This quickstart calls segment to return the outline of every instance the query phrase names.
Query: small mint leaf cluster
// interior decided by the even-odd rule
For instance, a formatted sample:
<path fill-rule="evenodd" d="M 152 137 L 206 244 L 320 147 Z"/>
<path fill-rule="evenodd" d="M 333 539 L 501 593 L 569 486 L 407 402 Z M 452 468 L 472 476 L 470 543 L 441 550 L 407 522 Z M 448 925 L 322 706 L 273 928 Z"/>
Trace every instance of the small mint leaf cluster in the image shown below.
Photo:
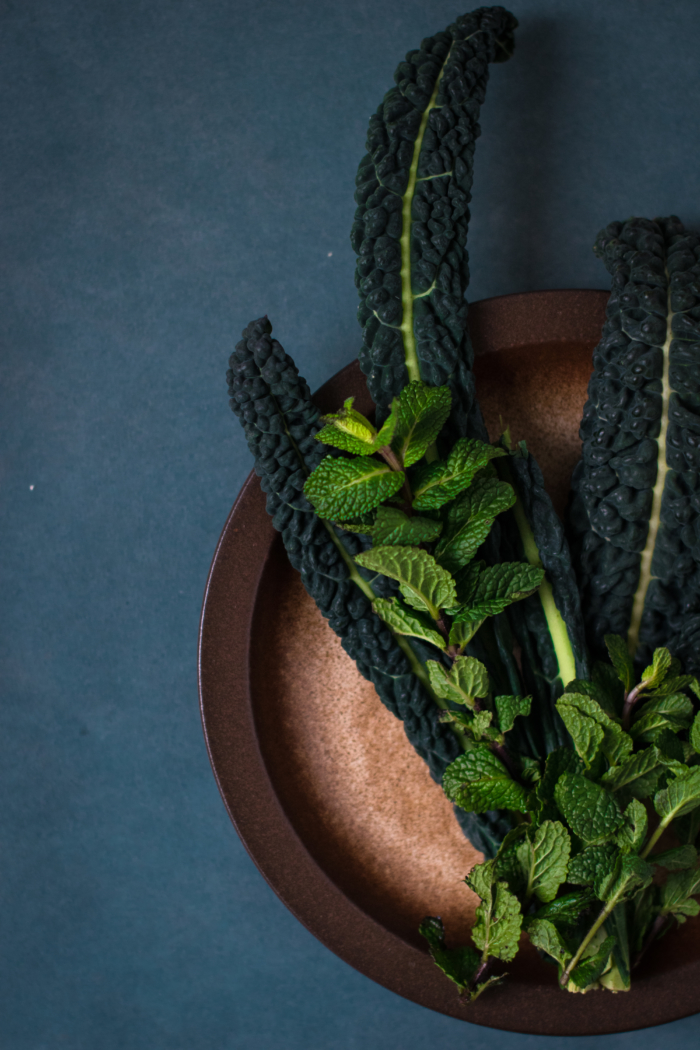
<path fill-rule="evenodd" d="M 543 763 L 521 759 L 507 743 L 511 712 L 527 714 L 530 706 L 522 698 L 488 698 L 488 683 L 472 665 L 459 672 L 435 671 L 436 683 L 442 675 L 444 696 L 473 709 L 479 704 L 489 707 L 488 734 L 496 711 L 501 736 L 485 736 L 481 725 L 473 729 L 469 748 L 444 773 L 443 788 L 449 800 L 474 813 L 493 808 L 511 809 L 518 821 L 493 860 L 474 869 L 466 881 L 481 899 L 472 936 L 475 948 L 448 948 L 439 919 L 426 919 L 421 928 L 436 963 L 466 997 L 475 998 L 488 985 L 493 961 L 513 959 L 523 930 L 537 949 L 557 966 L 560 987 L 581 993 L 600 986 L 620 992 L 630 988 L 631 972 L 653 942 L 670 927 L 700 913 L 700 872 L 696 842 L 700 827 L 700 717 L 692 697 L 700 698 L 700 686 L 664 648 L 657 649 L 636 685 L 633 666 L 622 638 L 607 636 L 610 664 L 596 664 L 591 680 L 573 680 L 556 704 L 573 744 L 551 752 Z M 504 920 L 499 941 L 483 932 L 495 918 L 498 898 Z M 677 842 L 661 852 L 653 852 L 665 831 Z M 653 878 L 659 868 L 668 873 L 664 883 Z"/>

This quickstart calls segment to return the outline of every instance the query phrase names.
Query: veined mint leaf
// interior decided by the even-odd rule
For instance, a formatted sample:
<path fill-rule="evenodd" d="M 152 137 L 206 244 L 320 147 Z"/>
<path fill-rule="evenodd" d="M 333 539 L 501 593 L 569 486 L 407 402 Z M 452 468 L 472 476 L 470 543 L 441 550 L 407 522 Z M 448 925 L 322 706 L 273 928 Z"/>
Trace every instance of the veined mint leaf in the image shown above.
<path fill-rule="evenodd" d="M 670 875 L 661 890 L 661 913 L 673 915 L 679 922 L 684 922 L 687 917 L 692 917 L 700 913 L 700 904 L 692 898 L 700 892 L 700 867 L 690 871 L 682 872 Z"/>
<path fill-rule="evenodd" d="M 601 779 L 604 785 L 613 792 L 623 791 L 625 795 L 640 799 L 648 798 L 657 787 L 663 768 L 660 754 L 657 748 L 650 747 L 636 753 L 619 765 L 608 770 Z"/>
<path fill-rule="evenodd" d="M 534 894 L 540 901 L 546 903 L 554 899 L 560 885 L 565 881 L 571 848 L 571 840 L 567 831 L 559 821 L 547 820 L 531 833 L 517 846 L 516 854 L 525 874 L 525 894 L 528 899 Z"/>
<path fill-rule="evenodd" d="M 419 932 L 428 942 L 430 953 L 433 959 L 438 966 L 457 986 L 461 995 L 468 989 L 481 961 L 480 953 L 470 946 L 465 946 L 452 949 L 448 949 L 445 944 L 444 927 L 441 919 L 437 917 L 425 917 L 419 928 Z"/>
<path fill-rule="evenodd" d="M 453 573 L 465 566 L 471 561 L 489 533 L 496 515 L 512 506 L 516 497 L 512 486 L 495 478 L 476 479 L 472 486 L 449 508 L 443 536 L 435 551 L 435 558 Z"/>
<path fill-rule="evenodd" d="M 398 410 L 399 404 L 398 398 L 394 398 L 392 402 L 389 415 L 385 420 L 374 440 L 374 444 L 377 451 L 381 448 L 391 445 L 399 420 Z"/>
<path fill-rule="evenodd" d="M 436 563 L 429 553 L 416 548 L 404 546 L 383 546 L 364 552 L 356 557 L 355 561 L 365 568 L 385 575 L 399 582 L 401 593 L 408 604 L 413 608 L 428 612 L 435 621 L 439 618 L 440 609 L 452 607 L 456 600 L 456 590 L 454 580 L 448 572 Z"/>
<path fill-rule="evenodd" d="M 466 607 L 460 609 L 455 618 L 455 622 L 473 622 L 500 613 L 509 605 L 532 594 L 540 585 L 544 577 L 543 570 L 525 563 L 503 563 L 488 567 L 479 572 L 474 589 Z"/>
<path fill-rule="evenodd" d="M 522 786 L 511 778 L 505 767 L 486 744 L 477 744 L 469 751 L 461 755 L 447 767 L 443 779 L 443 788 L 448 798 L 467 811 L 483 812 L 493 809 L 509 809 L 526 813 L 526 793 Z"/>
<path fill-rule="evenodd" d="M 596 701 L 587 695 L 565 692 L 557 702 L 557 708 L 574 741 L 577 752 L 589 767 L 600 748 L 612 764 L 624 761 L 632 751 L 633 743 L 631 737 L 623 731 L 619 724 L 611 720 Z"/>
<path fill-rule="evenodd" d="M 695 717 L 692 725 L 689 737 L 690 743 L 696 753 L 700 753 L 700 711 Z"/>
<path fill-rule="evenodd" d="M 584 851 L 571 859 L 568 868 L 567 881 L 575 885 L 592 886 L 596 883 L 600 884 L 613 873 L 619 856 L 619 851 L 614 844 L 588 846 Z"/>
<path fill-rule="evenodd" d="M 618 635 L 608 634 L 604 639 L 614 669 L 626 692 L 630 691 L 634 684 L 634 672 L 633 663 L 624 639 Z"/>
<path fill-rule="evenodd" d="M 453 499 L 470 485 L 475 476 L 491 459 L 500 457 L 506 454 L 504 450 L 486 444 L 475 439 L 464 438 L 457 441 L 446 461 L 439 461 L 422 467 L 413 481 L 414 505 L 415 510 L 430 509 L 437 509 Z"/>
<path fill-rule="evenodd" d="M 442 523 L 419 517 L 410 518 L 399 509 L 388 505 L 384 505 L 377 509 L 376 522 L 373 532 L 373 539 L 377 546 L 393 545 L 412 546 L 417 546 L 422 543 L 430 543 L 437 539 L 442 529 Z"/>
<path fill-rule="evenodd" d="M 641 849 L 647 833 L 648 821 L 647 813 L 643 804 L 638 799 L 632 799 L 624 813 L 625 822 L 616 834 L 616 840 L 624 851 L 636 853 Z"/>
<path fill-rule="evenodd" d="M 654 798 L 654 807 L 665 826 L 672 820 L 682 816 L 690 812 L 700 805 L 700 767 L 694 767 L 686 774 L 671 780 L 665 788 L 657 792 Z"/>
<path fill-rule="evenodd" d="M 461 654 L 474 636 L 484 621 L 478 620 L 472 623 L 459 623 L 451 625 L 449 636 L 449 644 L 458 646 Z"/>
<path fill-rule="evenodd" d="M 646 695 L 656 697 L 667 696 L 673 693 L 678 693 L 685 689 L 693 687 L 694 677 L 690 675 L 669 675 L 663 679 L 662 683 L 651 690 L 647 690 Z"/>
<path fill-rule="evenodd" d="M 426 665 L 432 687 L 439 697 L 474 708 L 476 698 L 485 698 L 489 692 L 489 684 L 488 673 L 484 665 L 474 657 L 466 656 L 458 656 L 449 670 L 436 661 L 427 661 Z"/>
<path fill-rule="evenodd" d="M 604 843 L 612 837 L 623 822 L 623 815 L 612 794 L 600 785 L 577 774 L 564 773 L 560 778 L 555 789 L 555 802 L 572 830 L 587 844 L 595 844 Z"/>
<path fill-rule="evenodd" d="M 403 608 L 396 598 L 388 599 L 377 598 L 372 604 L 373 611 L 396 633 L 400 635 L 419 638 L 436 646 L 444 651 L 447 643 L 444 637 L 421 620 L 419 616 Z"/>
<path fill-rule="evenodd" d="M 472 931 L 472 938 L 476 946 L 484 956 L 492 956 L 507 962 L 511 961 L 517 953 L 519 937 L 522 925 L 522 915 L 519 901 L 508 889 L 505 883 L 495 880 L 492 861 L 479 866 L 471 872 L 466 881 L 472 890 L 478 894 L 482 902 L 476 910 L 476 921 Z"/>
<path fill-rule="evenodd" d="M 646 683 L 647 689 L 651 689 L 658 688 L 661 684 L 671 668 L 672 664 L 672 658 L 670 652 L 665 648 L 658 648 L 653 652 L 652 664 L 643 671 L 642 676 L 642 681 Z"/>
<path fill-rule="evenodd" d="M 552 921 L 536 917 L 525 919 L 525 929 L 533 945 L 550 956 L 563 968 L 572 957 L 572 953 L 567 947 L 562 936 Z"/>
<path fill-rule="evenodd" d="M 563 927 L 576 925 L 595 900 L 594 896 L 590 890 L 578 890 L 557 898 L 539 908 L 534 918 L 551 921 Z M 595 849 L 606 847 L 591 847 Z M 566 881 L 571 881 L 568 877 Z"/>
<path fill-rule="evenodd" d="M 391 470 L 387 464 L 363 458 L 353 459 L 336 459 L 327 456 L 307 479 L 303 491 L 321 518 L 338 520 L 349 519 L 363 514 L 396 493 L 403 486 L 404 477 L 403 472 Z"/>
<path fill-rule="evenodd" d="M 498 717 L 499 726 L 502 732 L 507 732 L 512 729 L 516 718 L 519 716 L 527 717 L 530 713 L 532 698 L 531 696 L 522 697 L 520 696 L 504 695 L 495 698 L 494 703 Z"/>
<path fill-rule="evenodd" d="M 669 728 L 675 732 L 688 727 L 693 716 L 693 706 L 688 697 L 681 693 L 677 693 L 650 700 L 639 708 L 629 733 L 633 738 L 642 742 L 651 742 L 655 741 L 660 731 Z"/>
<path fill-rule="evenodd" d="M 697 864 L 698 856 L 696 848 L 692 845 L 686 844 L 649 857 L 649 862 L 663 867 L 670 871 L 680 871 L 692 868 Z"/>
<path fill-rule="evenodd" d="M 570 974 L 570 982 L 580 989 L 586 988 L 598 980 L 606 968 L 609 959 L 615 945 L 615 936 L 608 936 L 594 954 L 580 962 Z"/>
<path fill-rule="evenodd" d="M 617 696 L 613 695 L 598 682 L 579 679 L 573 679 L 564 689 L 565 694 L 569 693 L 582 694 L 590 697 L 597 702 L 605 713 L 613 718 L 618 718 L 621 712 L 622 704 L 618 702 Z M 615 685 L 619 684 L 615 678 Z"/>
<path fill-rule="evenodd" d="M 583 773 L 585 768 L 583 763 L 574 750 L 569 747 L 562 747 L 553 751 L 547 756 L 544 773 L 537 789 L 537 795 L 541 802 L 553 801 L 556 784 L 563 773 Z"/>
<path fill-rule="evenodd" d="M 343 450 L 361 455 L 369 455 L 376 450 L 374 446 L 376 431 L 366 418 L 352 408 L 355 399 L 351 397 L 345 401 L 342 409 L 337 413 L 330 414 L 322 417 L 322 421 L 327 425 L 316 435 L 316 439 L 324 443 Z"/>
<path fill-rule="evenodd" d="M 367 442 L 351 433 L 332 425 L 326 425 L 315 435 L 315 439 L 325 444 L 347 452 L 362 456 L 369 456 L 376 452 L 373 441 Z"/>
<path fill-rule="evenodd" d="M 610 879 L 602 886 L 597 882 L 595 886 L 596 892 L 600 899 L 608 903 L 613 901 L 619 903 L 630 898 L 631 895 L 651 883 L 653 875 L 653 870 L 652 866 L 636 854 L 628 853 L 622 856 L 619 866 L 619 870 L 614 878 Z"/>
<path fill-rule="evenodd" d="M 420 381 L 414 381 L 404 387 L 398 399 L 397 412 L 397 424 L 392 443 L 393 450 L 406 467 L 415 463 L 424 456 L 428 448 L 433 444 L 449 416 L 452 398 L 448 387 L 430 387 Z"/>

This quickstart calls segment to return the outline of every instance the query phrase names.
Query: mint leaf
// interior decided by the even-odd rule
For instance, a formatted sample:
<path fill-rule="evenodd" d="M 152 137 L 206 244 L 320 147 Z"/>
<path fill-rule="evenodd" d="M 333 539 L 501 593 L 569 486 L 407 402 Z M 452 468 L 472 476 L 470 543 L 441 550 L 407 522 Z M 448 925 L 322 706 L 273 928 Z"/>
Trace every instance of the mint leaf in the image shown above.
<path fill-rule="evenodd" d="M 522 786 L 512 779 L 505 767 L 486 744 L 476 744 L 472 749 L 461 755 L 448 766 L 443 777 L 443 789 L 450 800 L 467 811 L 483 812 L 493 809 L 505 809 L 526 812 L 526 793 Z"/>
<path fill-rule="evenodd" d="M 567 947 L 562 936 L 551 920 L 534 917 L 525 920 L 525 929 L 532 943 L 535 947 L 549 955 L 563 968 L 572 957 L 572 953 Z"/>
<path fill-rule="evenodd" d="M 690 812 L 700 805 L 700 767 L 694 767 L 689 773 L 671 780 L 665 789 L 658 791 L 654 797 L 654 806 L 665 827 L 672 820 L 682 816 Z"/>
<path fill-rule="evenodd" d="M 479 572 L 474 588 L 465 607 L 461 608 L 454 618 L 455 623 L 474 622 L 499 613 L 512 603 L 528 596 L 536 590 L 544 578 L 544 571 L 528 564 L 516 562 L 514 563 L 503 563 L 485 568 Z"/>
<path fill-rule="evenodd" d="M 423 466 L 413 480 L 414 506 L 416 510 L 437 509 L 449 502 L 470 485 L 475 475 L 492 459 L 506 455 L 504 450 L 481 442 L 476 439 L 463 438 L 457 441 L 446 461 L 441 461 Z"/>
<path fill-rule="evenodd" d="M 655 791 L 664 768 L 662 762 L 660 753 L 656 747 L 650 747 L 638 752 L 619 765 L 608 770 L 601 778 L 603 784 L 614 792 L 623 791 L 625 795 L 640 799 L 647 798 Z"/>
<path fill-rule="evenodd" d="M 480 954 L 474 948 L 467 946 L 450 949 L 445 946 L 444 929 L 442 921 L 439 917 L 426 917 L 420 925 L 419 932 L 428 942 L 430 953 L 437 966 L 456 984 L 461 995 L 467 991 L 476 972 L 479 967 L 481 960 Z"/>
<path fill-rule="evenodd" d="M 669 871 L 680 871 L 696 867 L 698 856 L 696 848 L 692 845 L 686 844 L 649 857 L 649 862 L 663 867 Z"/>
<path fill-rule="evenodd" d="M 374 544 L 378 546 L 391 545 L 416 546 L 422 543 L 431 543 L 437 539 L 442 529 L 442 523 L 419 517 L 410 518 L 399 509 L 385 504 L 377 509 L 376 522 L 373 531 Z"/>
<path fill-rule="evenodd" d="M 519 937 L 522 925 L 522 915 L 520 905 L 517 899 L 508 889 L 505 883 L 496 880 L 492 861 L 478 866 L 471 872 L 466 881 L 470 888 L 480 897 L 482 902 L 476 910 L 476 921 L 472 931 L 472 938 L 476 947 L 482 951 L 482 957 L 491 956 L 507 962 L 511 961 L 517 953 Z"/>
<path fill-rule="evenodd" d="M 599 747 L 611 763 L 615 764 L 626 759 L 632 750 L 633 744 L 631 737 L 623 731 L 619 724 L 611 720 L 596 701 L 588 695 L 566 692 L 557 702 L 556 706 L 567 728 L 571 734 L 578 754 L 590 768 Z"/>
<path fill-rule="evenodd" d="M 515 720 L 518 716 L 527 717 L 530 713 L 532 698 L 531 696 L 523 697 L 519 696 L 505 695 L 496 697 L 494 701 L 498 718 L 499 726 L 503 733 L 510 731 L 513 727 Z"/>
<path fill-rule="evenodd" d="M 542 906 L 536 913 L 535 918 L 549 920 L 563 927 L 577 925 L 581 918 L 590 908 L 595 899 L 594 895 L 588 890 L 570 892 Z M 594 849 L 604 849 L 607 847 L 590 847 Z M 571 881 L 569 876 L 566 881 Z"/>
<path fill-rule="evenodd" d="M 472 656 L 458 656 L 449 670 L 439 663 L 429 660 L 426 664 L 432 687 L 439 697 L 474 708 L 476 698 L 484 698 L 488 696 L 489 690 L 488 672 L 483 664 Z"/>
<path fill-rule="evenodd" d="M 317 440 L 342 450 L 362 455 L 370 455 L 375 451 L 374 440 L 376 436 L 376 431 L 369 421 L 352 407 L 355 398 L 351 397 L 345 401 L 342 409 L 337 413 L 327 415 L 322 417 L 322 421 L 327 424 L 316 436 Z"/>
<path fill-rule="evenodd" d="M 623 815 L 613 796 L 602 786 L 577 774 L 564 773 L 560 778 L 555 789 L 555 802 L 571 828 L 586 844 L 595 844 L 604 843 L 612 837 L 623 822 Z"/>
<path fill-rule="evenodd" d="M 424 456 L 429 446 L 434 443 L 450 413 L 452 398 L 448 387 L 430 387 L 419 381 L 414 381 L 404 387 L 398 399 L 397 408 L 397 424 L 392 443 L 392 448 L 403 464 L 407 467 L 415 463 Z"/>
<path fill-rule="evenodd" d="M 517 846 L 516 854 L 525 875 L 525 895 L 528 899 L 533 895 L 544 903 L 553 900 L 560 885 L 565 881 L 571 848 L 571 840 L 567 831 L 559 821 L 547 820 Z"/>
<path fill-rule="evenodd" d="M 653 867 L 636 854 L 628 853 L 623 855 L 619 864 L 619 868 L 614 877 L 605 880 L 603 884 L 597 881 L 595 885 L 596 893 L 602 901 L 609 903 L 613 902 L 618 903 L 629 898 L 634 893 L 650 884 L 653 876 Z"/>
<path fill-rule="evenodd" d="M 675 732 L 688 727 L 693 716 L 693 706 L 688 697 L 681 693 L 675 693 L 667 696 L 663 696 L 650 700 L 640 707 L 637 712 L 630 730 L 630 735 L 636 740 L 649 743 L 655 741 L 658 737 L 659 733 L 665 729 L 670 729 Z"/>
<path fill-rule="evenodd" d="M 304 493 L 321 518 L 341 520 L 356 517 L 370 510 L 397 492 L 403 486 L 404 476 L 401 471 L 392 471 L 388 465 L 375 460 L 361 459 L 336 459 L 327 456 L 306 480 Z"/>
<path fill-rule="evenodd" d="M 401 546 L 383 546 L 364 552 L 356 557 L 355 561 L 366 569 L 380 573 L 398 581 L 401 593 L 408 604 L 413 608 L 428 612 L 435 621 L 439 618 L 440 609 L 452 607 L 456 600 L 456 590 L 454 581 L 450 574 L 435 562 L 434 558 L 426 552 L 413 547 Z"/>
<path fill-rule="evenodd" d="M 672 658 L 670 652 L 665 648 L 659 648 L 654 651 L 652 659 L 652 664 L 645 669 L 642 674 L 642 680 L 648 689 L 658 688 L 661 684 L 666 676 L 672 665 Z"/>
<path fill-rule="evenodd" d="M 648 821 L 647 813 L 643 804 L 638 799 L 632 799 L 624 813 L 625 822 L 616 834 L 616 840 L 624 851 L 637 853 L 641 848 L 647 833 Z"/>
<path fill-rule="evenodd" d="M 689 739 L 692 747 L 696 753 L 700 753 L 700 711 L 695 717 L 690 732 Z"/>
<path fill-rule="evenodd" d="M 325 426 L 315 435 L 315 439 L 325 444 L 347 452 L 362 456 L 368 456 L 374 454 L 376 450 L 371 439 L 367 442 L 347 431 L 339 429 L 333 425 Z"/>
<path fill-rule="evenodd" d="M 700 913 L 700 904 L 692 898 L 700 892 L 700 869 L 696 868 L 690 871 L 670 875 L 661 890 L 661 914 L 673 915 L 681 924 L 688 917 L 693 917 Z"/>
<path fill-rule="evenodd" d="M 619 854 L 617 847 L 611 844 L 588 846 L 584 851 L 571 859 L 568 868 L 567 881 L 576 885 L 591 886 L 602 883 L 613 873 Z"/>
<path fill-rule="evenodd" d="M 484 621 L 478 620 L 472 623 L 456 623 L 451 626 L 449 634 L 449 645 L 456 645 L 461 653 L 474 636 Z"/>
<path fill-rule="evenodd" d="M 615 936 L 608 936 L 597 951 L 593 955 L 579 963 L 570 974 L 570 980 L 577 988 L 582 989 L 586 988 L 598 980 L 607 966 L 611 954 L 615 945 Z"/>
<path fill-rule="evenodd" d="M 626 693 L 631 690 L 634 684 L 634 671 L 632 659 L 629 653 L 626 642 L 619 635 L 609 634 L 603 638 L 610 657 L 611 662 Z"/>
<path fill-rule="evenodd" d="M 442 635 L 422 621 L 419 616 L 404 609 L 396 598 L 388 599 L 377 598 L 372 604 L 373 611 L 397 634 L 404 636 L 419 638 L 436 646 L 440 649 L 446 649 L 446 641 Z"/>
<path fill-rule="evenodd" d="M 435 557 L 446 568 L 453 573 L 470 562 L 489 533 L 496 515 L 512 506 L 516 497 L 512 486 L 495 478 L 483 478 L 477 480 L 448 510 L 443 537 L 435 550 Z"/>
<path fill-rule="evenodd" d="M 541 802 L 553 801 L 557 782 L 563 773 L 583 773 L 585 767 L 575 751 L 568 747 L 561 747 L 551 752 L 547 757 L 545 764 L 545 769 L 541 780 L 537 788 L 537 796 Z"/>

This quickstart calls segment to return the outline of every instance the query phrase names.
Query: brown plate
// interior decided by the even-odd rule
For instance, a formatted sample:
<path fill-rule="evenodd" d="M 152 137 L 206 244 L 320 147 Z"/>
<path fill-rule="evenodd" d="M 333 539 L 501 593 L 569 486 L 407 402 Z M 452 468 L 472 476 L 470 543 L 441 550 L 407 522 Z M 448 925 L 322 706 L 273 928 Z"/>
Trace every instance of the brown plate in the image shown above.
<path fill-rule="evenodd" d="M 450 806 L 405 737 L 402 726 L 379 701 L 371 685 L 361 677 L 292 570 L 266 512 L 257 478 L 251 473 L 232 510 L 216 550 L 206 590 L 201 622 L 199 675 L 202 718 L 212 766 L 231 819 L 256 865 L 283 902 L 315 936 L 352 966 L 393 991 L 427 1007 L 470 1022 L 518 1032 L 552 1035 L 589 1035 L 623 1031 L 671 1021 L 700 1010 L 700 946 L 694 921 L 662 941 L 639 968 L 630 993 L 565 994 L 556 988 L 554 971 L 525 943 L 504 983 L 468 1007 L 461 1003 L 452 984 L 436 969 L 416 931 L 425 914 L 441 914 L 453 943 L 465 942 L 473 917 L 476 899 L 461 881 L 480 855 L 462 835 Z M 591 352 L 599 338 L 608 293 L 597 291 L 549 291 L 498 297 L 470 306 L 477 389 L 491 437 L 498 434 L 501 420 L 510 425 L 514 441 L 524 437 L 542 466 L 551 495 L 560 510 L 565 504 L 571 471 L 580 453 L 578 427 L 591 368 Z M 315 400 L 325 412 L 334 409 L 351 393 L 362 412 L 373 410 L 357 363 L 342 370 L 320 390 Z"/>

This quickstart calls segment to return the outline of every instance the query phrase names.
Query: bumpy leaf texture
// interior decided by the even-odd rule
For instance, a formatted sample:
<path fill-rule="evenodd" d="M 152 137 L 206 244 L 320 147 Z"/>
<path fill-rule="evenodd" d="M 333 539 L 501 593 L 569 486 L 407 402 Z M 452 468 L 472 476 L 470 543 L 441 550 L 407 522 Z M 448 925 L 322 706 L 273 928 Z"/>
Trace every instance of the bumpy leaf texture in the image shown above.
<path fill-rule="evenodd" d="M 419 49 L 409 52 L 394 74 L 395 84 L 370 120 L 366 155 L 361 162 L 356 180 L 357 209 L 350 241 L 358 256 L 355 281 L 362 301 L 357 314 L 365 337 L 359 358 L 381 420 L 387 414 L 391 400 L 411 380 L 422 379 L 431 386 L 449 385 L 454 399 L 447 436 L 451 440 L 464 435 L 486 437 L 475 398 L 471 368 L 473 356 L 467 328 L 467 305 L 464 297 L 469 278 L 466 244 L 479 111 L 485 97 L 489 62 L 506 60 L 512 52 L 516 19 L 502 7 L 482 8 L 461 17 L 444 31 L 424 40 Z"/>
<path fill-rule="evenodd" d="M 372 611 L 370 602 L 349 578 L 347 566 L 325 523 L 319 519 L 302 492 L 306 478 L 327 452 L 314 436 L 321 429 L 320 414 L 311 400 L 309 388 L 278 341 L 271 338 L 272 325 L 265 317 L 248 325 L 230 360 L 228 383 L 232 409 L 241 421 L 274 525 L 281 534 L 290 562 L 300 573 L 304 584 L 364 677 L 370 680 L 388 709 L 403 721 L 406 734 L 418 753 L 425 759 L 436 782 L 441 782 L 445 769 L 461 752 L 453 732 L 439 721 L 439 709 L 411 670 L 408 659 L 385 624 Z M 478 816 L 456 811 L 459 822 L 472 842 L 486 853 L 492 854 L 510 825 L 495 814 Z M 368 546 L 362 538 L 337 531 L 333 534 L 352 558 Z M 372 583 L 378 597 L 388 597 L 397 592 L 393 582 L 379 578 Z M 434 655 L 434 648 L 414 643 L 419 659 Z"/>
<path fill-rule="evenodd" d="M 626 636 L 640 668 L 656 646 L 666 645 L 691 674 L 700 671 L 700 350 L 700 237 L 686 232 L 677 217 L 652 221 L 641 219 L 613 223 L 600 233 L 594 249 L 613 277 L 606 323 L 597 349 L 581 429 L 584 457 L 574 473 L 571 525 L 589 644 L 596 655 L 604 656 L 603 638 L 607 632 Z"/>

